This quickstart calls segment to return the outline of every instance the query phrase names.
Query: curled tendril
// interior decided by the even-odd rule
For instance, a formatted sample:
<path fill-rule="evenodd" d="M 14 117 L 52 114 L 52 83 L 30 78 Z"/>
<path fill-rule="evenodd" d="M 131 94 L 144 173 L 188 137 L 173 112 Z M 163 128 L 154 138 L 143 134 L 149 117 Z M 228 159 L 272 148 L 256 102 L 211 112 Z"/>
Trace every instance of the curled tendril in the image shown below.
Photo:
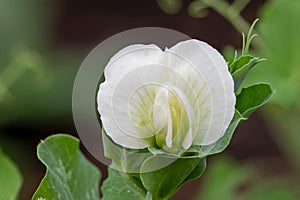
<path fill-rule="evenodd" d="M 207 16 L 208 14 L 208 5 L 201 1 L 197 0 L 192 2 L 191 2 L 189 6 L 188 7 L 188 11 L 189 15 L 195 18 L 203 18 Z"/>
<path fill-rule="evenodd" d="M 253 31 L 255 26 L 259 20 L 260 19 L 256 19 L 252 24 L 248 32 L 247 37 L 246 36 L 243 32 L 242 35 L 242 55 L 247 55 L 249 53 L 249 49 L 252 41 L 257 35 L 258 34 L 252 34 Z"/>

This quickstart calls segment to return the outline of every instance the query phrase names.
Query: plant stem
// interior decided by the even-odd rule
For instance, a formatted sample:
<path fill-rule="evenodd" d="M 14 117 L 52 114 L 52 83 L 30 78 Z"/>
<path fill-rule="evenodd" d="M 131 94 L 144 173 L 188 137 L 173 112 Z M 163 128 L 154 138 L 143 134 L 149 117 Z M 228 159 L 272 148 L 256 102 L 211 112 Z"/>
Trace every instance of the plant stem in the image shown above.
<path fill-rule="evenodd" d="M 0 102 L 2 101 L 4 96 L 8 94 L 9 94 L 9 88 L 27 71 L 31 69 L 36 71 L 37 76 L 39 73 L 38 69 L 36 69 L 35 65 L 37 65 L 38 61 L 38 59 L 32 56 L 35 56 L 30 53 L 31 52 L 22 52 L 16 56 L 14 61 L 13 61 L 0 72 Z"/>
<path fill-rule="evenodd" d="M 22 66 L 17 66 L 9 65 L 1 72 L 0 77 L 0 102 L 2 101 L 4 96 L 8 93 L 9 93 L 9 89 L 18 78 L 22 76 L 22 74 L 24 74 L 27 69 L 28 68 L 26 68 Z"/>
<path fill-rule="evenodd" d="M 233 3 L 235 4 L 231 6 L 230 4 L 225 1 L 217 0 L 202 0 L 202 2 L 206 4 L 217 12 L 223 17 L 227 20 L 240 32 L 247 33 L 250 27 L 250 26 L 248 22 L 240 15 L 240 9 L 244 7 L 242 6 L 238 7 L 239 9 L 237 9 L 237 4 L 238 3 Z M 236 0 L 236 2 L 240 1 L 241 0 Z M 245 0 L 247 1 L 249 0 Z"/>
<path fill-rule="evenodd" d="M 0 82 L 0 103 L 1 101 L 3 96 L 5 96 L 5 93 L 6 95 L 8 89 L 7 88 L 4 84 Z"/>
<path fill-rule="evenodd" d="M 240 13 L 241 12 L 243 11 L 245 7 L 249 4 L 250 0 L 235 0 L 231 5 L 232 8 L 236 10 L 236 11 Z"/>
<path fill-rule="evenodd" d="M 251 0 L 235 0 L 231 5 L 227 2 L 224 0 L 200 0 L 204 3 L 209 7 L 216 11 L 218 13 L 229 22 L 230 22 L 235 29 L 239 32 L 243 33 L 247 33 L 249 30 L 251 26 L 241 15 L 240 12 L 247 6 L 250 1 Z M 258 37 L 252 41 L 252 45 L 256 48 L 259 48 L 261 45 L 261 39 L 260 41 Z M 255 32 L 257 31 L 252 31 Z"/>

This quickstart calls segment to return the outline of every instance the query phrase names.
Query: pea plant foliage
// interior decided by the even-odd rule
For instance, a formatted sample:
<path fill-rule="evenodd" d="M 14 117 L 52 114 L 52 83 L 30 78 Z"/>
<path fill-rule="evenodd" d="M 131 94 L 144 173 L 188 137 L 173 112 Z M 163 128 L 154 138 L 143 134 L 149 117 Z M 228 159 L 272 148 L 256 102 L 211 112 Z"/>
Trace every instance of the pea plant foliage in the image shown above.
<path fill-rule="evenodd" d="M 184 183 L 199 178 L 205 170 L 207 156 L 221 152 L 228 146 L 234 131 L 240 122 L 249 118 L 252 113 L 267 102 L 274 92 L 268 83 L 257 83 L 244 88 L 240 87 L 247 74 L 253 67 L 264 59 L 250 55 L 248 51 L 251 41 L 256 36 L 251 34 L 254 23 L 247 36 L 243 36 L 243 48 L 240 54 L 236 53 L 234 60 L 228 61 L 214 48 L 205 42 L 194 39 L 182 41 L 170 48 L 161 49 L 154 44 L 136 44 L 128 46 L 122 49 L 112 57 L 106 66 L 104 73 L 105 81 L 100 84 L 96 99 L 98 112 L 101 120 L 104 155 L 113 161 L 108 169 L 108 177 L 101 186 L 102 199 L 111 200 L 125 199 L 148 200 L 161 200 L 170 199 Z M 79 150 L 79 141 L 75 138 L 61 133 L 50 137 L 40 143 L 38 147 L 38 158 L 47 166 L 47 173 L 33 196 L 33 200 L 82 199 L 100 199 L 99 186 L 101 175 L 98 169 L 87 160 Z"/>

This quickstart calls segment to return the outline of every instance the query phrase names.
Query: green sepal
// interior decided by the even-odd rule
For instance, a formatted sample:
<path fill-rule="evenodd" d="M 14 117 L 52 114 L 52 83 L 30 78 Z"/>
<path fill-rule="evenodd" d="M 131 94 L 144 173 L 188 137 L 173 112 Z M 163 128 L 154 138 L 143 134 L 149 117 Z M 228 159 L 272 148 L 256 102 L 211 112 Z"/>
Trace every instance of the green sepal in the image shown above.
<path fill-rule="evenodd" d="M 138 173 L 140 172 L 140 168 L 142 164 L 148 157 L 152 156 L 152 153 L 148 152 L 148 150 L 146 149 L 136 150 L 123 147 L 113 142 L 111 138 L 107 135 L 104 129 L 102 129 L 102 136 L 104 148 L 104 153 L 105 157 L 112 159 L 114 163 L 115 168 L 121 171 L 128 173 Z"/>

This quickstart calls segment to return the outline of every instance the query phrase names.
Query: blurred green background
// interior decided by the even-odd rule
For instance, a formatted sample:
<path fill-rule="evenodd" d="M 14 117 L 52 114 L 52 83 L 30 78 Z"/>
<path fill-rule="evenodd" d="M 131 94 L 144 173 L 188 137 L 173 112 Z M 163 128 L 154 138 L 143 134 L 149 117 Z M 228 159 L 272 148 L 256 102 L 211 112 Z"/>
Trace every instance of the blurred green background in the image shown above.
<path fill-rule="evenodd" d="M 227 55 L 232 53 L 231 49 L 241 48 L 241 31 L 247 31 L 247 26 L 256 18 L 260 18 L 256 31 L 259 35 L 251 49 L 253 54 L 268 60 L 260 64 L 250 73 L 245 85 L 260 81 L 270 82 L 277 92 L 270 103 L 239 127 L 228 149 L 223 154 L 209 158 L 207 171 L 199 180 L 186 184 L 172 199 L 235 200 L 292 200 L 300 199 L 300 104 L 298 100 L 300 96 L 300 54 L 300 0 L 238 0 L 234 1 L 212 0 L 183 1 L 177 0 L 133 0 L 129 1 L 115 0 L 92 0 L 88 1 L 72 0 L 0 0 L 0 148 L 18 167 L 23 177 L 23 184 L 18 199 L 30 199 L 45 172 L 45 167 L 36 159 L 36 145 L 47 136 L 59 132 L 64 132 L 77 135 L 72 119 L 72 88 L 76 73 L 82 61 L 92 48 L 108 37 L 125 30 L 138 27 L 153 26 L 170 28 L 186 34 L 192 37 L 206 41 Z M 98 166 L 106 178 L 106 167 L 94 160 L 82 147 L 87 156 Z M 242 11 L 238 18 L 234 11 Z M 209 6 L 212 1 L 214 6 Z M 234 5 L 225 9 L 221 8 Z"/>

